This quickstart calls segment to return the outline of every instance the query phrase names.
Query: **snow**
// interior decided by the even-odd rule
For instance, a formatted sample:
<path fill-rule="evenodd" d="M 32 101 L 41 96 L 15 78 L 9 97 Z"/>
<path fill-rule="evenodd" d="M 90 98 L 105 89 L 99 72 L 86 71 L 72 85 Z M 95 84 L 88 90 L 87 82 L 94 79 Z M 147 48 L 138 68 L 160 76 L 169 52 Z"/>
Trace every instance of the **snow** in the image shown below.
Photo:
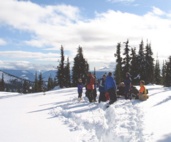
<path fill-rule="evenodd" d="M 52 90 L 45 93 L 40 93 L 24 94 L 14 93 L 0 92 L 0 141 L 3 142 L 48 142 L 46 141 L 53 142 L 59 141 L 66 142 L 171 142 L 171 110 L 170 112 L 171 104 L 171 88 L 168 88 L 157 85 L 151 85 L 153 84 L 145 86 L 149 89 L 149 100 L 142 102 L 138 100 L 130 100 L 120 99 L 115 103 L 106 109 L 105 106 L 106 103 L 89 103 L 83 92 L 83 100 L 79 102 L 77 99 L 77 88 L 69 88 Z"/>

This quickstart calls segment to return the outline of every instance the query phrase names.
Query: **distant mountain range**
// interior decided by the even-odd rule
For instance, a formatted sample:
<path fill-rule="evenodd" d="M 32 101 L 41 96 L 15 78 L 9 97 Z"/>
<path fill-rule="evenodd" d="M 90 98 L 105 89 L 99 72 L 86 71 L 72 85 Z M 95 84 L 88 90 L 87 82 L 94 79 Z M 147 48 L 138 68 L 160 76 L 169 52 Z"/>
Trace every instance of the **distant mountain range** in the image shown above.
<path fill-rule="evenodd" d="M 4 73 L 4 79 L 6 83 L 9 80 L 16 79 L 14 78 L 19 79 L 24 79 L 34 82 L 35 78 L 35 75 L 36 71 L 30 70 L 19 70 L 5 69 L 1 69 L 0 72 L 0 80 L 2 76 L 2 73 Z M 56 76 L 57 71 L 55 70 L 50 70 L 48 71 L 41 71 L 42 73 L 43 79 L 44 81 L 48 81 L 49 76 L 50 77 L 53 78 L 57 77 Z M 103 74 L 108 73 L 107 71 L 96 71 L 96 77 L 97 79 L 101 78 Z M 39 73 L 37 70 L 37 74 L 39 75 Z M 93 71 L 92 72 L 93 74 Z"/>

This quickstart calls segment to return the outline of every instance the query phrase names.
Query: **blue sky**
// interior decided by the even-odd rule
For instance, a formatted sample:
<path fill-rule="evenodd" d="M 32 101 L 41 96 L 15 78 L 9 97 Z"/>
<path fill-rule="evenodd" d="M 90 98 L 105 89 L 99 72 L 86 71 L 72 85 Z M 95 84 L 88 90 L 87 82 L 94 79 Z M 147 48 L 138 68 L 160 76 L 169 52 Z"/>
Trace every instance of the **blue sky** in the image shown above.
<path fill-rule="evenodd" d="M 77 53 L 77 49 L 79 46 L 83 47 L 83 53 L 89 64 L 91 71 L 95 66 L 97 70 L 105 67 L 108 68 L 113 69 L 115 65 L 115 59 L 113 55 L 116 50 L 116 46 L 118 42 L 124 43 L 128 38 L 130 42 L 130 46 L 138 48 L 142 39 L 144 44 L 151 43 L 152 49 L 154 54 L 154 58 L 158 57 L 161 62 L 170 56 L 169 50 L 171 45 L 171 1 L 169 0 L 161 1 L 163 0 L 84 0 L 29 0 L 0 0 L 1 3 L 0 8 L 1 9 L 0 16 L 0 68 L 21 69 L 29 69 L 48 70 L 56 68 L 57 65 L 60 58 L 60 50 L 61 44 L 64 48 L 64 53 L 66 58 L 69 56 L 72 68 L 73 59 Z"/>

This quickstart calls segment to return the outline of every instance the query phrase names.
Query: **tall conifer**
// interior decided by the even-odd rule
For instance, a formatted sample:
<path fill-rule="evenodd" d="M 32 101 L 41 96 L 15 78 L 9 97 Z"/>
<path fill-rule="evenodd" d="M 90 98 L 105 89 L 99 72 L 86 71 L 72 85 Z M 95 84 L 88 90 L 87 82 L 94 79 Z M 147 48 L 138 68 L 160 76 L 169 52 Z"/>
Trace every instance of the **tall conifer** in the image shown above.
<path fill-rule="evenodd" d="M 76 57 L 74 58 L 74 62 L 72 70 L 72 82 L 73 86 L 77 86 L 78 80 L 80 78 L 81 78 L 83 83 L 84 83 L 86 82 L 87 74 L 89 70 L 89 66 L 83 55 L 83 52 L 82 47 L 79 46 Z"/>
<path fill-rule="evenodd" d="M 165 84 L 166 87 L 170 87 L 171 85 L 171 57 L 170 55 L 169 60 L 170 61 L 166 62 L 166 71 Z"/>
<path fill-rule="evenodd" d="M 61 47 L 61 59 L 59 65 L 57 66 L 58 72 L 57 70 L 57 74 L 58 86 L 59 84 L 60 88 L 63 88 L 65 86 L 64 79 L 65 74 L 64 63 L 64 58 L 65 60 L 64 55 L 64 50 L 62 45 Z"/>
<path fill-rule="evenodd" d="M 132 77 L 132 83 L 134 84 L 138 84 L 140 79 L 139 76 L 139 67 L 137 59 L 136 48 L 131 48 L 131 52 L 130 57 L 131 55 L 130 69 L 130 73 Z"/>
<path fill-rule="evenodd" d="M 151 49 L 151 44 L 148 44 L 148 42 L 145 48 L 146 53 L 145 54 L 145 69 L 146 73 L 145 71 L 145 76 L 144 81 L 145 79 L 146 83 L 153 83 L 154 79 L 154 58 L 152 57 L 153 53 Z M 158 61 L 157 66 L 159 66 L 159 62 Z"/>
<path fill-rule="evenodd" d="M 146 76 L 145 78 L 146 74 L 146 63 L 144 49 L 144 44 L 142 40 L 139 46 L 139 50 L 137 59 L 139 68 L 140 79 L 141 79 L 145 80 Z"/>
<path fill-rule="evenodd" d="M 155 78 L 154 83 L 157 84 L 161 84 L 161 80 L 160 69 L 159 60 L 157 58 L 156 63 L 154 69 L 154 80 Z"/>
<path fill-rule="evenodd" d="M 126 73 L 126 72 L 130 72 L 130 58 L 131 60 L 130 55 L 130 51 L 129 47 L 128 43 L 129 45 L 129 41 L 128 39 L 125 43 L 125 47 L 123 55 L 125 56 L 123 59 L 123 72 L 124 78 Z"/>
<path fill-rule="evenodd" d="M 118 43 L 116 49 L 116 53 L 114 55 L 116 58 L 116 66 L 114 74 L 117 85 L 118 84 L 123 81 L 122 65 L 121 48 L 121 43 Z"/>

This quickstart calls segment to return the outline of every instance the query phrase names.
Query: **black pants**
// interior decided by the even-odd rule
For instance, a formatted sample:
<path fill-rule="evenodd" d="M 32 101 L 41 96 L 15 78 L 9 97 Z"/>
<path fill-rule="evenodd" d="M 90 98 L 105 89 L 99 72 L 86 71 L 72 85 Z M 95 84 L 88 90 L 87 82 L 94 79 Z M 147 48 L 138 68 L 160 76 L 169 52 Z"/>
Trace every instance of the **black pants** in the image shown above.
<path fill-rule="evenodd" d="M 93 100 L 96 101 L 97 93 L 96 87 L 93 91 Z"/>
<path fill-rule="evenodd" d="M 113 88 L 111 88 L 106 91 L 109 93 L 110 99 L 109 104 L 113 104 L 117 99 L 116 94 L 116 90 Z"/>
<path fill-rule="evenodd" d="M 82 96 L 82 92 L 78 92 L 78 98 L 81 98 Z"/>
<path fill-rule="evenodd" d="M 99 99 L 99 104 L 101 101 L 104 102 L 106 101 L 105 92 L 100 92 Z"/>
<path fill-rule="evenodd" d="M 89 100 L 89 102 L 93 102 L 94 100 L 93 90 L 87 90 L 86 93 L 86 95 Z"/>

